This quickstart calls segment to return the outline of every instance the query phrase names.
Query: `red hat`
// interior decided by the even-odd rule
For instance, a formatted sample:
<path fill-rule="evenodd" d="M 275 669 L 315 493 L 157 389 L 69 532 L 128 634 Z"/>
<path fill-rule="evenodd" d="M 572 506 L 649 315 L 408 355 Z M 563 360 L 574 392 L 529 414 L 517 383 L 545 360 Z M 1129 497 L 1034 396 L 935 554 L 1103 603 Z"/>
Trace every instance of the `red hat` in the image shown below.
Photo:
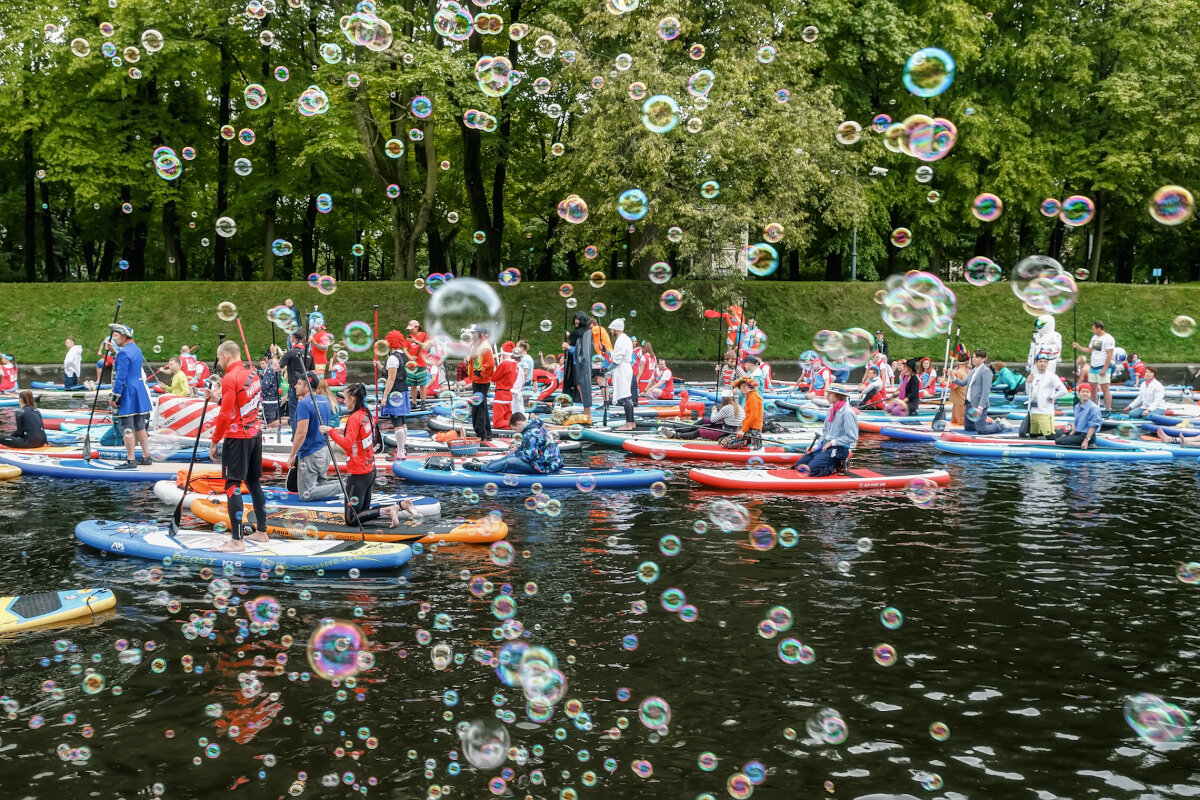
<path fill-rule="evenodd" d="M 516 345 L 511 341 L 507 341 L 501 346 L 501 351 L 505 353 L 512 353 Z"/>
<path fill-rule="evenodd" d="M 1084 382 L 1077 385 L 1076 390 L 1078 392 L 1086 389 L 1094 395 L 1095 391 L 1089 383 Z"/>
<path fill-rule="evenodd" d="M 385 340 L 392 349 L 398 349 L 402 347 L 404 343 L 404 338 L 402 333 L 396 330 L 391 330 L 386 335 Z"/>

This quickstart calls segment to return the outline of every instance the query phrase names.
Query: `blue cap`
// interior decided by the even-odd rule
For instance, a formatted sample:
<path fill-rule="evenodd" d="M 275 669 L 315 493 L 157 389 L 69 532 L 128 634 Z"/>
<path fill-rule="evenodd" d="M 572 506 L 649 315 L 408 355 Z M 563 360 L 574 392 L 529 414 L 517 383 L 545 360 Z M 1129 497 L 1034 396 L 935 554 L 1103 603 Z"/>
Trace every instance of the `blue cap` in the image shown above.
<path fill-rule="evenodd" d="M 109 327 L 112 332 L 120 333 L 127 338 L 133 339 L 134 337 L 133 329 L 126 325 L 118 323 L 110 323 Z"/>

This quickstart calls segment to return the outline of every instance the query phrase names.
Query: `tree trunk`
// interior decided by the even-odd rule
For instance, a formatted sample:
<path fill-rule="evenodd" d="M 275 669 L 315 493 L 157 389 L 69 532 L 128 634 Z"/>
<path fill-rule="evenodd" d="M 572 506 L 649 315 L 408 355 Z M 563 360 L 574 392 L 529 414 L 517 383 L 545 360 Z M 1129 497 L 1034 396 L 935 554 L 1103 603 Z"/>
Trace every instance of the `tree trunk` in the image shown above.
<path fill-rule="evenodd" d="M 1094 234 L 1092 240 L 1092 247 L 1088 267 L 1090 274 L 1090 280 L 1099 281 L 1100 260 L 1102 254 L 1107 218 L 1107 204 L 1105 198 L 1098 196 L 1096 200 L 1096 213 L 1094 223 Z M 1131 274 L 1127 280 L 1118 280 L 1118 282 L 1131 282 L 1132 278 Z"/>
<path fill-rule="evenodd" d="M 797 281 L 801 279 L 800 270 L 800 253 L 798 249 L 792 249 L 788 251 L 788 280 Z"/>
<path fill-rule="evenodd" d="M 266 170 L 269 184 L 272 188 L 264 216 L 263 281 L 271 281 L 275 279 L 275 265 L 276 257 L 272 245 L 276 235 L 276 225 L 279 196 L 276 189 L 278 185 L 277 164 L 277 146 L 272 115 L 267 116 L 266 129 L 261 131 L 266 141 Z M 260 63 L 260 70 L 263 86 L 269 86 L 272 77 L 271 58 L 271 48 L 264 45 L 261 49 L 262 59 Z M 270 28 L 274 15 L 267 14 L 263 24 L 262 30 Z"/>
<path fill-rule="evenodd" d="M 162 229 L 164 256 L 166 261 L 164 273 L 166 280 L 182 280 L 186 272 L 186 258 L 180 245 L 179 221 L 177 211 L 176 201 L 172 199 L 163 204 L 162 213 Z"/>
<path fill-rule="evenodd" d="M 53 217 L 50 205 L 49 190 L 46 182 L 41 180 L 40 184 L 42 209 L 41 214 L 42 220 L 43 254 L 46 277 L 47 281 L 55 282 L 59 279 L 55 256 L 53 229 Z"/>
<path fill-rule="evenodd" d="M 82 252 L 84 264 L 89 279 L 94 280 L 96 276 L 96 256 L 95 243 L 91 238 L 82 243 Z"/>
<path fill-rule="evenodd" d="M 1061 261 L 1063 244 L 1064 243 L 1065 227 L 1060 219 L 1056 219 L 1051 232 L 1049 243 L 1047 249 L 1047 255 L 1056 260 Z"/>
<path fill-rule="evenodd" d="M 1115 260 L 1115 271 L 1114 278 L 1115 282 L 1129 284 L 1133 282 L 1133 272 L 1135 260 L 1135 246 L 1132 240 L 1122 238 L 1117 240 Z M 1095 279 L 1095 272 L 1091 277 Z"/>
<path fill-rule="evenodd" d="M 555 250 L 554 236 L 559 224 L 560 219 L 557 213 L 551 213 L 546 217 L 547 229 L 543 251 L 537 268 L 532 278 L 539 281 L 547 281 L 553 278 L 553 262 Z"/>
<path fill-rule="evenodd" d="M 276 237 L 276 219 L 278 195 L 272 191 L 269 205 L 266 211 L 264 221 L 263 281 L 275 281 L 275 263 L 276 257 L 273 247 L 273 242 Z"/>
<path fill-rule="evenodd" d="M 145 258 L 148 234 L 146 219 L 149 209 L 143 208 L 132 234 L 129 258 L 130 266 L 125 279 L 141 281 L 146 280 L 147 276 Z"/>
<path fill-rule="evenodd" d="M 316 271 L 316 262 L 314 250 L 314 237 L 317 215 L 316 194 L 309 194 L 305 215 L 305 222 L 301 236 L 301 255 L 304 275 L 309 275 Z M 310 180 L 315 183 L 316 179 L 315 171 L 310 171 Z"/>
<path fill-rule="evenodd" d="M 32 130 L 25 130 L 23 139 L 24 145 L 25 212 L 24 225 L 24 247 L 25 277 L 28 282 L 34 282 L 36 278 L 36 214 L 35 169 Z"/>
<path fill-rule="evenodd" d="M 423 126 L 425 135 L 420 147 L 415 148 L 420 167 L 420 160 L 423 155 L 423 167 L 426 179 L 421 202 L 416 218 L 409 231 L 403 276 L 404 280 L 412 280 L 416 274 L 416 253 L 417 245 L 430 221 L 433 204 L 436 197 L 438 168 L 432 119 L 425 119 Z"/>
<path fill-rule="evenodd" d="M 825 281 L 841 281 L 844 279 L 843 274 L 843 255 L 837 251 L 833 251 L 826 254 L 825 275 Z"/>
<path fill-rule="evenodd" d="M 217 153 L 218 157 L 217 174 L 216 218 L 224 217 L 228 207 L 229 155 L 229 142 L 219 135 L 217 141 Z M 230 120 L 230 81 L 229 56 L 223 41 L 220 48 L 220 65 L 221 79 L 218 116 L 218 129 L 228 124 Z M 218 281 L 227 281 L 227 240 L 222 236 L 216 234 L 214 252 L 214 279 Z"/>
<path fill-rule="evenodd" d="M 253 280 L 253 260 L 249 255 L 243 253 L 238 256 L 238 261 L 240 266 L 241 280 L 245 282 L 249 282 Z"/>
<path fill-rule="evenodd" d="M 98 281 L 106 281 L 110 279 L 115 261 L 117 243 L 112 239 L 107 239 L 102 248 L 101 257 L 98 269 Z"/>

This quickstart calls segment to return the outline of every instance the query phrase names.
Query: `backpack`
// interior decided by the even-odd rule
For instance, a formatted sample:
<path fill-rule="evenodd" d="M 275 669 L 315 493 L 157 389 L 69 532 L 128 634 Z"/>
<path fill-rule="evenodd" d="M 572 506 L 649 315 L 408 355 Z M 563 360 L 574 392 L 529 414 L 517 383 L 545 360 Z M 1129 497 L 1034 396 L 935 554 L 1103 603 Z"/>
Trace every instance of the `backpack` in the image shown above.
<path fill-rule="evenodd" d="M 608 331 L 603 327 L 594 323 L 591 327 L 592 331 L 593 347 L 596 354 L 599 355 L 605 367 L 609 366 L 611 363 L 612 343 Z"/>

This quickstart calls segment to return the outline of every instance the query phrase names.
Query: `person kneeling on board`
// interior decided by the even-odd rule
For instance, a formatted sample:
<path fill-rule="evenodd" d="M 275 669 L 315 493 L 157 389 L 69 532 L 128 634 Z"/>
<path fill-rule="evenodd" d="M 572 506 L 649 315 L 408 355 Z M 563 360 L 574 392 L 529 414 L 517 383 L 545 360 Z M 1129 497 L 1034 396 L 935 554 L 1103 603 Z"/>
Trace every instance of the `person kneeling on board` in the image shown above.
<path fill-rule="evenodd" d="M 47 442 L 42 418 L 40 413 L 35 407 L 33 393 L 29 390 L 21 390 L 18 395 L 20 407 L 15 416 L 15 435 L 0 437 L 0 445 L 13 448 L 33 448 L 45 446 Z"/>
<path fill-rule="evenodd" d="M 1102 418 L 1099 406 L 1092 401 L 1092 387 L 1088 384 L 1081 384 L 1077 386 L 1077 394 L 1081 403 L 1076 407 L 1074 421 L 1065 433 L 1058 434 L 1054 439 L 1056 445 L 1087 449 L 1095 446 L 1095 438 L 1102 426 Z"/>
<path fill-rule="evenodd" d="M 733 387 L 742 392 L 745 404 L 744 415 L 737 433 L 722 437 L 718 442 L 727 449 L 760 449 L 762 445 L 761 436 L 763 424 L 763 399 L 758 390 L 758 382 L 754 378 L 743 376 L 734 380 Z"/>
<path fill-rule="evenodd" d="M 511 429 L 521 435 L 519 443 L 514 451 L 502 457 L 485 462 L 474 460 L 465 462 L 464 469 L 494 473 L 535 474 L 552 474 L 562 470 L 563 464 L 557 441 L 551 438 L 544 425 L 536 416 L 529 418 L 520 413 L 514 413 L 510 421 Z"/>
<path fill-rule="evenodd" d="M 321 500 L 336 496 L 341 491 L 337 481 L 323 481 L 329 469 L 327 446 L 319 426 L 332 422 L 333 416 L 332 408 L 328 398 L 315 392 L 321 380 L 317 373 L 311 371 L 296 381 L 294 389 L 298 399 L 293 417 L 296 427 L 287 463 L 289 469 L 297 468 L 297 491 L 302 500 Z"/>
<path fill-rule="evenodd" d="M 366 406 L 366 387 L 361 383 L 353 383 L 346 388 L 344 395 L 348 411 L 343 433 L 327 425 L 319 426 L 320 433 L 328 436 L 346 452 L 348 459 L 346 472 L 345 521 L 347 525 L 359 525 L 386 515 L 389 519 L 391 528 L 398 527 L 401 518 L 412 519 L 420 515 L 411 501 L 380 508 L 372 508 L 372 491 L 375 481 L 375 451 L 383 447 L 382 438 L 375 422 Z"/>
<path fill-rule="evenodd" d="M 835 401 L 831 406 L 825 421 L 821 436 L 811 444 L 805 455 L 796 462 L 793 468 L 807 467 L 808 474 L 813 477 L 822 477 L 830 475 L 842 468 L 858 440 L 859 432 L 856 414 L 847 402 L 847 396 L 841 390 L 832 390 L 830 399 Z"/>

